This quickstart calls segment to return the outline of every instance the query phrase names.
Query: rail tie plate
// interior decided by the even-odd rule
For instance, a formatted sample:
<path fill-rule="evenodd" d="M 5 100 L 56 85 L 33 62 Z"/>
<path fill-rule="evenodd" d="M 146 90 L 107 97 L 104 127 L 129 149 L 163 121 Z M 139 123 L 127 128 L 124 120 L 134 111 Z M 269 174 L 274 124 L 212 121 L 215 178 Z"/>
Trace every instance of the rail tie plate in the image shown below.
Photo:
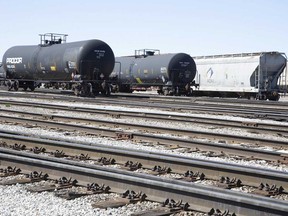
<path fill-rule="evenodd" d="M 138 162 L 128 161 L 124 164 L 123 170 L 124 169 L 131 171 L 134 171 L 139 169 L 142 168 L 142 164 Z"/>
<path fill-rule="evenodd" d="M 153 167 L 154 168 L 147 173 L 153 175 L 158 175 L 167 174 L 171 172 L 173 170 L 169 167 L 165 167 L 157 166 L 157 165 Z"/>
<path fill-rule="evenodd" d="M 117 139 L 120 140 L 132 140 L 133 138 L 133 134 L 132 133 L 118 132 L 116 134 Z"/>
<path fill-rule="evenodd" d="M 277 162 L 284 164 L 288 164 L 288 155 L 286 154 L 284 154 L 279 156 L 282 158 Z"/>
<path fill-rule="evenodd" d="M 183 203 L 181 200 L 177 202 L 172 199 L 166 199 L 162 204 L 162 206 L 158 208 L 141 212 L 136 212 L 138 213 L 131 214 L 131 216 L 167 216 L 172 214 L 179 213 L 182 211 L 188 211 L 190 206 L 189 205 L 188 203 Z"/>
<path fill-rule="evenodd" d="M 181 180 L 189 182 L 194 182 L 200 180 L 204 180 L 205 176 L 205 174 L 204 173 L 196 172 L 194 173 L 193 171 L 189 170 L 185 173 L 184 172 L 184 176 Z"/>
<path fill-rule="evenodd" d="M 113 200 L 109 200 L 102 202 L 97 203 L 93 203 L 92 206 L 94 208 L 100 208 L 104 209 L 111 208 L 116 208 L 121 207 L 128 204 L 140 202 L 145 200 L 147 196 L 141 192 L 137 193 L 136 193 L 133 191 L 128 190 L 122 194 L 122 197 L 119 197 Z"/>
<path fill-rule="evenodd" d="M 252 192 L 254 194 L 265 196 L 273 196 L 278 195 L 282 193 L 283 193 L 284 189 L 282 186 L 278 187 L 275 185 L 271 185 L 271 186 L 267 184 L 264 185 L 262 182 L 257 189 Z"/>
<path fill-rule="evenodd" d="M 0 171 L 0 177 L 4 177 L 13 176 L 20 174 L 21 170 L 21 169 L 18 168 L 18 169 L 15 167 L 13 168 L 9 166 L 6 168 L 1 168 Z"/>
<path fill-rule="evenodd" d="M 218 187 L 226 189 L 229 189 L 237 187 L 241 187 L 242 185 L 242 183 L 240 179 L 232 178 L 231 180 L 229 177 L 225 177 L 223 176 L 220 178 L 220 182 L 218 183 L 217 184 Z"/>
<path fill-rule="evenodd" d="M 40 192 L 49 191 L 53 191 L 57 190 L 70 188 L 77 185 L 77 180 L 68 179 L 65 177 L 63 177 L 56 181 L 56 184 L 51 184 L 40 186 L 32 187 L 28 189 L 27 190 L 31 192 L 42 193 Z"/>

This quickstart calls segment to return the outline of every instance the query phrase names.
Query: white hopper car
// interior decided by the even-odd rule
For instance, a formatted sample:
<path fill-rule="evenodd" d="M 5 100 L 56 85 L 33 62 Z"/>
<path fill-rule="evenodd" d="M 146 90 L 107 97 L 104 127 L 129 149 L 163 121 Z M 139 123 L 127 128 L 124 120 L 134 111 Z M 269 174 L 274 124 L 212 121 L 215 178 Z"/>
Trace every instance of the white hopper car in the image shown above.
<path fill-rule="evenodd" d="M 251 99 L 254 98 L 261 100 L 279 100 L 279 93 L 286 93 L 287 89 L 286 81 L 287 75 L 287 71 L 286 67 L 287 59 L 285 53 L 273 52 L 261 52 L 257 53 L 247 53 L 223 55 L 201 56 L 193 57 L 197 66 L 197 70 L 195 82 L 200 85 L 193 86 L 193 95 L 207 95 L 224 97 L 229 96 L 247 97 Z"/>

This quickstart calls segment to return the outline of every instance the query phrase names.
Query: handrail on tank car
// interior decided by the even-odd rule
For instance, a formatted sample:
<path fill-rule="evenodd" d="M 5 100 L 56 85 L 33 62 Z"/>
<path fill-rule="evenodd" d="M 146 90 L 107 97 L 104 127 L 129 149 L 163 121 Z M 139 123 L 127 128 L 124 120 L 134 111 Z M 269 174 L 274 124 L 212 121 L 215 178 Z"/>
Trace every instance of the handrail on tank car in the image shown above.
<path fill-rule="evenodd" d="M 135 58 L 139 58 L 144 57 L 144 58 L 148 56 L 159 55 L 160 55 L 160 50 L 156 49 L 138 49 L 140 50 L 135 50 Z"/>
<path fill-rule="evenodd" d="M 40 45 L 43 46 L 47 46 L 51 45 L 56 44 L 66 43 L 66 41 L 68 34 L 51 33 L 47 33 L 43 34 L 39 34 L 40 38 Z"/>

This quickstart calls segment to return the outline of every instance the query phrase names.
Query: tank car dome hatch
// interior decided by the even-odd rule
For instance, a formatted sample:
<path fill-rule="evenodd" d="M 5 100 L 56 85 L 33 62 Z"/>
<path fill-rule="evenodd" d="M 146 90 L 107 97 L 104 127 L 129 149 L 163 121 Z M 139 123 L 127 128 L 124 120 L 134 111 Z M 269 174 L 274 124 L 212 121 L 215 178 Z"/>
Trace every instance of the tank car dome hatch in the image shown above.
<path fill-rule="evenodd" d="M 155 52 L 151 51 L 146 51 L 146 55 L 152 56 L 152 54 L 153 56 Z"/>
<path fill-rule="evenodd" d="M 66 43 L 66 41 L 68 34 L 49 33 L 44 33 L 46 34 L 39 34 L 40 38 L 40 45 L 45 46 L 54 45 L 52 44 L 57 44 Z"/>

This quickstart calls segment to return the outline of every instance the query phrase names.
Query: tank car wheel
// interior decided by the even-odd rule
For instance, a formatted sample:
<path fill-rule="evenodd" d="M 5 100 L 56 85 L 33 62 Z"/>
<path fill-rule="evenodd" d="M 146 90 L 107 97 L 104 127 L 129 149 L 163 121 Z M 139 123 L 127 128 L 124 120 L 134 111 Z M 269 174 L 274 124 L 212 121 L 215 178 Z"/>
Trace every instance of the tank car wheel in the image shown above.
<path fill-rule="evenodd" d="M 169 94 L 169 90 L 165 89 L 163 93 L 164 96 L 168 96 Z"/>
<path fill-rule="evenodd" d="M 82 83 L 82 84 L 77 86 L 74 91 L 74 94 L 78 96 L 87 97 L 92 96 L 92 84 L 90 83 Z"/>
<path fill-rule="evenodd" d="M 78 88 L 75 88 L 74 90 L 74 94 L 77 96 L 81 95 L 80 94 L 80 92 Z"/>
<path fill-rule="evenodd" d="M 102 89 L 101 94 L 105 96 L 110 96 L 111 93 L 109 89 L 105 90 L 103 90 Z"/>
<path fill-rule="evenodd" d="M 7 89 L 9 92 L 12 88 L 12 84 L 11 80 L 8 80 L 6 83 Z"/>
<path fill-rule="evenodd" d="M 267 98 L 270 100 L 268 101 L 279 101 L 280 97 L 280 95 L 278 94 L 275 96 Z"/>
<path fill-rule="evenodd" d="M 108 90 L 101 91 L 101 94 L 105 96 L 110 96 L 111 94 L 111 93 L 110 89 L 106 89 Z"/>
<path fill-rule="evenodd" d="M 75 89 L 74 92 L 75 95 L 78 96 L 83 97 L 88 96 L 87 93 L 88 92 L 84 90 L 86 89 L 82 89 L 84 88 L 80 86 L 80 87 Z"/>
<path fill-rule="evenodd" d="M 34 92 L 35 88 L 34 86 L 30 86 L 29 88 L 32 92 L 33 90 Z"/>
<path fill-rule="evenodd" d="M 192 96 L 193 94 L 193 89 L 190 89 L 190 91 L 189 89 L 185 95 L 188 97 L 188 96 Z"/>
<path fill-rule="evenodd" d="M 27 91 L 28 87 L 23 87 L 23 90 L 26 91 Z"/>
<path fill-rule="evenodd" d="M 161 90 L 157 90 L 158 95 L 163 95 L 163 91 Z"/>
<path fill-rule="evenodd" d="M 275 95 L 275 99 L 274 97 L 275 101 L 279 101 L 280 97 L 280 95 L 278 93 L 276 97 Z"/>
<path fill-rule="evenodd" d="M 254 95 L 251 95 L 247 98 L 250 100 L 255 100 L 256 99 Z"/>
<path fill-rule="evenodd" d="M 19 81 L 17 79 L 15 82 L 14 80 L 13 87 L 15 91 L 18 91 L 19 87 Z"/>
<path fill-rule="evenodd" d="M 19 87 L 17 84 L 14 84 L 14 90 L 17 91 L 18 91 Z"/>

